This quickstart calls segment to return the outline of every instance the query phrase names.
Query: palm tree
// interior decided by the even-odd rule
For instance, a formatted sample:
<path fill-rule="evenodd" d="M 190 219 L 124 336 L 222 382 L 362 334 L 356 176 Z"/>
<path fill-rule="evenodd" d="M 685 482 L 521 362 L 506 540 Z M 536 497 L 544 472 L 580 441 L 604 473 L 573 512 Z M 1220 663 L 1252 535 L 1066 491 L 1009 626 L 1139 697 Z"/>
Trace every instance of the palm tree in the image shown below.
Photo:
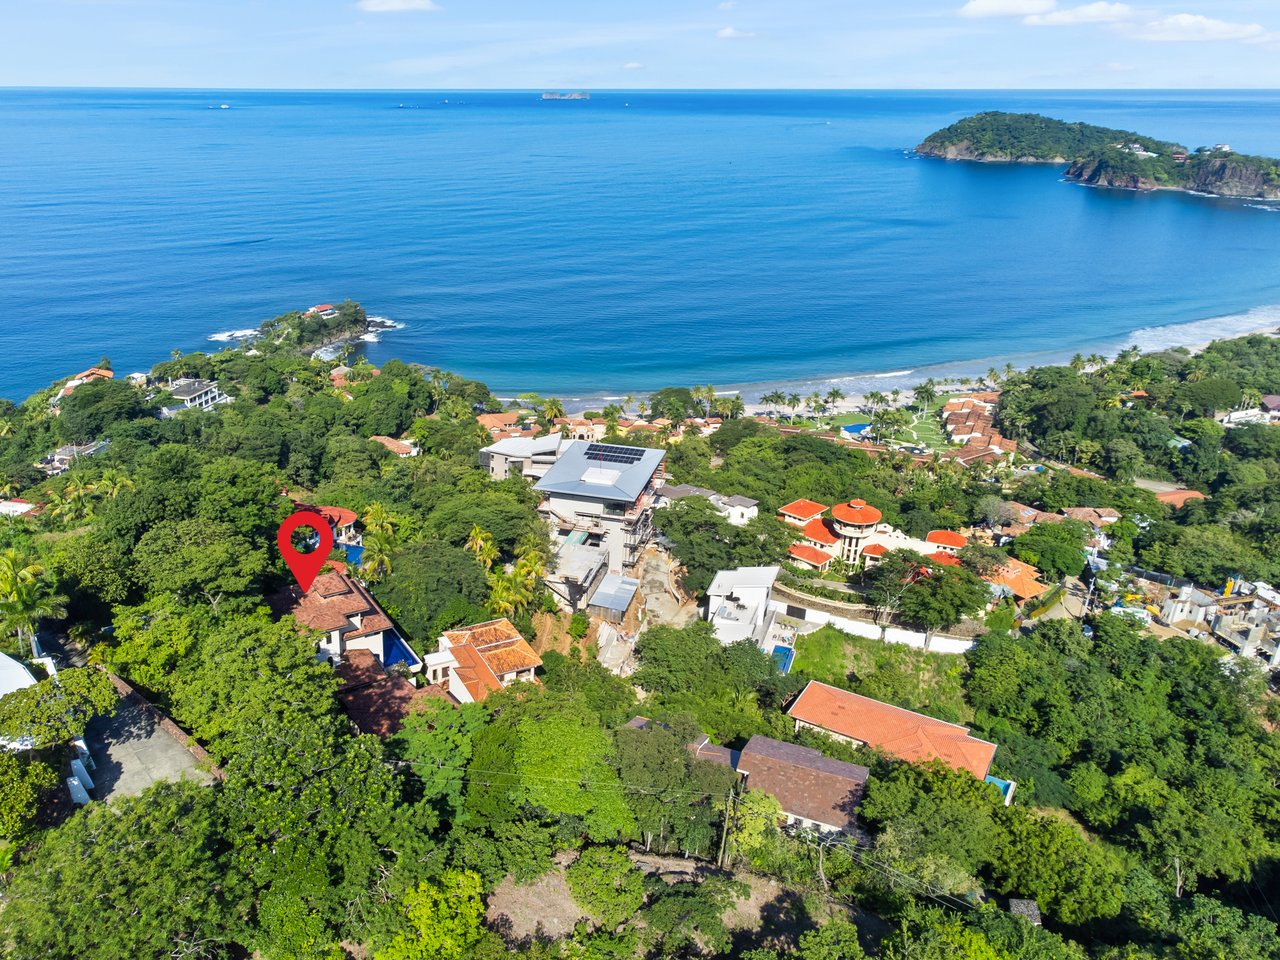
<path fill-rule="evenodd" d="M 806 407 L 815 415 L 815 419 L 823 408 L 823 399 L 821 394 L 815 391 L 806 398 L 805 403 Z"/>
<path fill-rule="evenodd" d="M 1095 352 L 1087 357 L 1086 361 L 1089 366 L 1096 370 L 1106 365 L 1106 358 Z"/>
<path fill-rule="evenodd" d="M 727 399 L 726 405 L 727 414 L 730 419 L 735 419 L 744 415 L 746 411 L 745 403 L 740 395 L 736 394 Z"/>
<path fill-rule="evenodd" d="M 846 396 L 842 390 L 833 386 L 824 397 L 825 401 L 828 407 L 834 411 L 838 405 Z"/>
<path fill-rule="evenodd" d="M 700 388 L 695 388 L 695 396 L 699 397 L 706 406 L 707 416 L 711 416 L 716 399 L 716 390 L 713 385 L 708 384 Z"/>
<path fill-rule="evenodd" d="M 779 408 L 785 405 L 786 401 L 786 396 L 781 390 L 774 390 L 761 396 L 761 401 L 770 406 L 775 414 Z"/>
<path fill-rule="evenodd" d="M 381 535 L 390 539 L 394 537 L 394 529 L 397 524 L 396 518 L 379 502 L 372 502 L 367 506 L 361 519 L 366 531 L 371 534 Z"/>
<path fill-rule="evenodd" d="M 937 392 L 931 380 L 927 381 L 912 389 L 913 398 L 918 409 L 923 413 L 928 407 L 937 397 Z"/>
<path fill-rule="evenodd" d="M 884 406 L 888 403 L 888 397 L 883 393 L 879 391 L 869 391 L 866 395 L 866 402 L 870 405 L 873 412 L 878 408 Z"/>
<path fill-rule="evenodd" d="M 512 582 L 507 577 L 499 575 L 491 575 L 489 579 L 490 594 L 488 605 L 491 612 L 497 617 L 508 617 L 514 615 L 518 604 L 518 598 Z"/>
<path fill-rule="evenodd" d="M 519 557 L 513 567 L 512 578 L 521 589 L 521 593 L 527 594 L 531 597 L 535 591 L 538 583 L 542 578 L 545 572 L 542 556 L 537 552 L 528 552 Z"/>
<path fill-rule="evenodd" d="M 648 404 L 643 400 L 637 401 L 637 408 L 640 419 L 644 419 L 646 413 L 648 409 Z"/>
<path fill-rule="evenodd" d="M 0 497 L 9 498 L 13 497 L 20 489 L 16 482 L 12 481 L 6 481 L 0 484 Z"/>
<path fill-rule="evenodd" d="M 94 492 L 110 500 L 116 499 L 121 493 L 135 488 L 135 484 L 123 471 L 113 468 L 105 471 L 99 479 L 93 485 Z"/>
<path fill-rule="evenodd" d="M 491 569 L 493 564 L 499 556 L 499 552 L 491 534 L 484 530 L 478 525 L 473 525 L 468 538 L 465 548 L 475 554 L 477 558 L 487 569 Z"/>
<path fill-rule="evenodd" d="M 791 420 L 794 425 L 795 415 L 802 403 L 802 398 L 798 393 L 792 392 L 786 397 L 786 405 L 792 410 Z"/>
<path fill-rule="evenodd" d="M 1084 370 L 1086 366 L 1086 361 L 1084 356 L 1080 353 L 1076 353 L 1069 362 L 1069 366 L 1076 371 L 1080 372 Z"/>
<path fill-rule="evenodd" d="M 898 404 L 901 393 L 901 389 L 895 388 L 891 390 L 892 403 L 896 406 Z"/>
<path fill-rule="evenodd" d="M 6 438 L 11 436 L 14 432 L 14 428 L 12 420 L 8 418 L 0 418 L 0 438 Z"/>
<path fill-rule="evenodd" d="M 45 567 L 37 560 L 15 548 L 8 548 L 0 552 L 0 599 L 10 596 L 22 585 L 31 584 L 45 574 Z"/>
<path fill-rule="evenodd" d="M 621 407 L 621 412 L 625 417 L 627 411 L 634 402 L 634 398 L 632 394 L 627 394 L 624 398 Z"/>
<path fill-rule="evenodd" d="M 986 380 L 993 385 L 997 385 L 1001 379 L 999 371 L 992 367 L 987 371 Z"/>
<path fill-rule="evenodd" d="M 367 579 L 376 582 L 392 572 L 391 554 L 393 543 L 389 535 L 374 533 L 366 533 L 362 540 L 363 550 L 361 558 L 360 569 Z"/>
<path fill-rule="evenodd" d="M 12 548 L 0 552 L 0 626 L 6 634 L 17 634 L 20 654 L 25 639 L 29 649 L 34 649 L 32 644 L 39 621 L 46 618 L 65 616 L 66 597 L 56 594 L 51 583 L 44 579 L 46 570 L 39 561 Z"/>
<path fill-rule="evenodd" d="M 1006 362 L 1004 369 L 1004 377 L 1006 380 L 1012 377 L 1016 371 L 1014 365 L 1010 362 Z"/>
<path fill-rule="evenodd" d="M 565 416 L 565 410 L 562 402 L 557 398 L 550 398 L 545 401 L 542 408 L 542 414 L 545 420 L 551 421 Z"/>

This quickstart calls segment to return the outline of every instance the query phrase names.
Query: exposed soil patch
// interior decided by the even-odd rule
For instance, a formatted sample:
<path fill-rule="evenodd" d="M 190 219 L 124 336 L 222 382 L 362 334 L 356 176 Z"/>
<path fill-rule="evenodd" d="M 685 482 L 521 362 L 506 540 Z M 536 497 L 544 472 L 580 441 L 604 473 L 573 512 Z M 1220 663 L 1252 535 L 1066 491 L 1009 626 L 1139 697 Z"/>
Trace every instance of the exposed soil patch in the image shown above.
<path fill-rule="evenodd" d="M 573 858 L 573 854 L 561 854 L 557 859 L 557 866 L 530 884 L 517 885 L 511 877 L 504 879 L 489 897 L 486 918 L 488 926 L 499 933 L 511 944 L 545 938 L 556 939 L 568 936 L 585 914 L 573 900 L 562 870 Z"/>

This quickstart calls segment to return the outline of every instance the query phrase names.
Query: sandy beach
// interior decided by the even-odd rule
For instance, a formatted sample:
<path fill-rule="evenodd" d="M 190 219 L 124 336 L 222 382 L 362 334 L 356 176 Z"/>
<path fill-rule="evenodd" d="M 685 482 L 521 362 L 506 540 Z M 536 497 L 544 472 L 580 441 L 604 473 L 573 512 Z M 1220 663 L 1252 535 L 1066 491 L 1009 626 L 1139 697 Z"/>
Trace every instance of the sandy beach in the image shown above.
<path fill-rule="evenodd" d="M 1039 366 L 1066 364 L 1074 354 L 1056 352 L 950 363 L 885 373 L 855 374 L 808 380 L 717 386 L 717 396 L 741 396 L 749 416 L 775 412 L 772 406 L 761 402 L 761 397 L 776 390 L 805 398 L 816 392 L 824 395 L 833 388 L 841 390 L 845 396 L 832 408 L 837 415 L 858 412 L 867 406 L 866 396 L 874 391 L 888 395 L 895 389 L 900 392 L 895 405 L 903 406 L 912 402 L 912 388 L 930 378 L 940 392 L 989 389 L 983 380 L 991 368 L 1003 373 L 1008 363 L 1017 371 Z M 1182 348 L 1194 354 L 1202 351 L 1212 343 L 1257 335 L 1280 337 L 1280 308 L 1267 307 L 1229 318 L 1218 318 L 1134 332 L 1121 347 L 1111 343 L 1103 349 L 1078 351 L 1085 354 L 1098 353 L 1111 361 L 1127 346 L 1137 346 L 1145 353 Z M 602 392 L 588 397 L 560 397 L 569 415 L 599 409 L 623 399 L 622 393 Z M 638 391 L 631 394 L 634 399 L 648 399 L 648 392 Z M 1244 321 L 1224 330 L 1226 320 Z M 776 412 L 788 415 L 792 411 L 785 406 Z M 965 377 L 971 381 L 967 386 L 959 382 Z M 804 414 L 803 404 L 797 412 Z"/>

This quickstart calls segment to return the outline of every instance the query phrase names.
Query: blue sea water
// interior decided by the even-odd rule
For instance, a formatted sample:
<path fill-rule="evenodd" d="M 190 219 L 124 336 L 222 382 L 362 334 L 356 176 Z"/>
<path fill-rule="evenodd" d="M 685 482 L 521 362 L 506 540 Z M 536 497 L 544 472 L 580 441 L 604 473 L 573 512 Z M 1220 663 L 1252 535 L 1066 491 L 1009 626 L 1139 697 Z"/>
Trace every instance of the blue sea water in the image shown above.
<path fill-rule="evenodd" d="M 375 363 L 392 356 L 457 370 L 508 394 L 530 389 L 570 397 L 641 391 L 669 384 L 765 384 L 838 378 L 850 388 L 1109 348 L 1196 341 L 1280 321 L 1280 204 L 1094 190 L 1061 183 L 1059 168 L 951 164 L 912 157 L 909 147 L 939 127 L 980 109 L 1028 110 L 1131 129 L 1195 146 L 1227 141 L 1243 152 L 1280 155 L 1280 93 L 601 92 L 587 102 L 542 102 L 535 92 L 392 93 L 0 90 L 0 284 L 7 302 L 0 328 L 0 395 L 15 399 L 109 355 L 118 371 L 144 369 L 173 350 L 213 349 L 210 334 L 248 328 L 282 311 L 350 297 L 404 326 L 362 346 Z"/>

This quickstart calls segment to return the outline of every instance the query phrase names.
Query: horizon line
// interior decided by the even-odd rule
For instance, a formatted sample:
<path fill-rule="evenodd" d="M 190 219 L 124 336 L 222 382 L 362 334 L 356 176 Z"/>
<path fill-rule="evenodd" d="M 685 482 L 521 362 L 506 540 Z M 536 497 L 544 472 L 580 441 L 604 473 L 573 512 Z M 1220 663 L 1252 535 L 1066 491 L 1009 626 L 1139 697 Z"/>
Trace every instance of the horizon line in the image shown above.
<path fill-rule="evenodd" d="M 574 90 L 605 93 L 952 93 L 1119 93 L 1198 92 L 1277 93 L 1280 87 L 1194 86 L 1151 86 L 1019 87 L 1015 86 L 987 87 L 931 86 L 909 87 L 888 86 L 878 87 L 754 87 L 742 86 L 720 87 L 609 87 L 574 85 L 530 87 L 457 87 L 437 86 L 370 87 L 283 87 L 227 86 L 108 85 L 0 84 L 0 91 L 168 91 L 212 93 L 222 91 L 266 93 L 528 93 Z"/>

